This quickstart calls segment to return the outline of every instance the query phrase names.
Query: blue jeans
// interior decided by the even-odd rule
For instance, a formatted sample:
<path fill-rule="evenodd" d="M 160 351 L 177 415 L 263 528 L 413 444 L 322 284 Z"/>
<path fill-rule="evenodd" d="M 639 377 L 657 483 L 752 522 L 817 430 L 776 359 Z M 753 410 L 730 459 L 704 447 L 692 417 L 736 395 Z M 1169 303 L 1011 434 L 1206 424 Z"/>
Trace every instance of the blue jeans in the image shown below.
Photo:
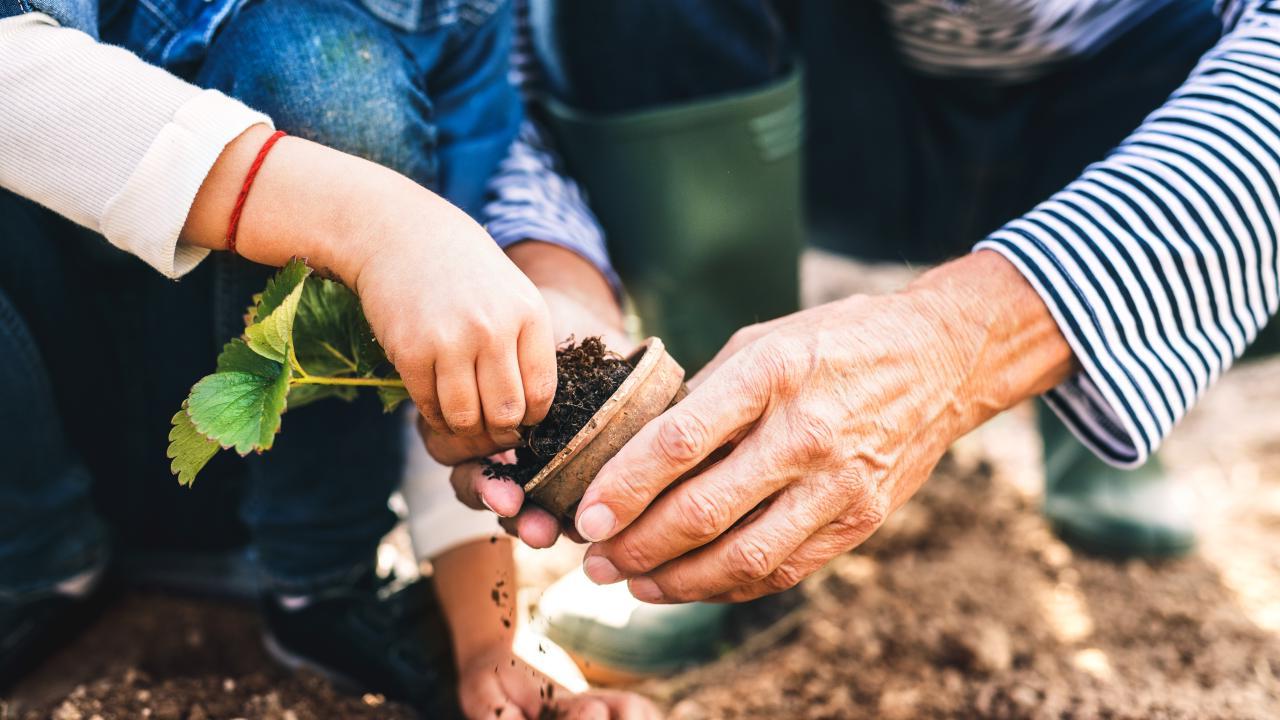
<path fill-rule="evenodd" d="M 242 311 L 272 271 L 237 258 L 217 254 L 178 283 L 170 282 L 92 233 L 11 194 L 0 196 L 0 366 L 0 595 L 40 593 L 58 581 L 104 562 L 110 538 L 124 547 L 221 549 L 249 540 L 270 588 L 300 594 L 345 581 L 365 570 L 395 519 L 386 504 L 403 471 L 403 435 L 400 416 L 384 414 L 372 396 L 350 404 L 329 400 L 288 414 L 272 452 L 243 459 L 223 452 L 210 463 L 193 489 L 181 489 L 167 470 L 167 422 L 195 380 L 210 371 L 220 345 L 243 330 Z M 494 12 L 412 32 L 375 17 L 355 0 L 253 0 L 231 19 L 188 73 L 200 84 L 224 90 L 271 115 L 281 129 L 388 165 L 474 212 L 483 198 L 485 182 L 506 151 L 519 123 L 520 104 L 506 77 L 510 39 L 509 6 L 482 2 Z"/>

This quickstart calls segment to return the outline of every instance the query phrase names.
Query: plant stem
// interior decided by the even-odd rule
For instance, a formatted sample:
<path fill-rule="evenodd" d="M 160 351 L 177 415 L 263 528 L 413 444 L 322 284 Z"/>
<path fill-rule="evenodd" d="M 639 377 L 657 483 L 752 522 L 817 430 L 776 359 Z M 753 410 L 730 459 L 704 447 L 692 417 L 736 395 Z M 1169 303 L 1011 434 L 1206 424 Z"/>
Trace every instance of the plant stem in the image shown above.
<path fill-rule="evenodd" d="M 370 378 L 349 378 L 318 376 L 307 375 L 293 378 L 289 383 L 295 385 L 311 384 L 320 385 L 336 385 L 355 386 L 405 388 L 403 381 L 398 379 Z"/>

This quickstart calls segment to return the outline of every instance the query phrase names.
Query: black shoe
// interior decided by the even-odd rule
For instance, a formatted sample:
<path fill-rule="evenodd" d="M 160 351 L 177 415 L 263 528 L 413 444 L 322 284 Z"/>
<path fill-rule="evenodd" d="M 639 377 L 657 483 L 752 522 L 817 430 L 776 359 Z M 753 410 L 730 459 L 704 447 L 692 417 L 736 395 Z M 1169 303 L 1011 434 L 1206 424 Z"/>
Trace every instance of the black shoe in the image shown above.
<path fill-rule="evenodd" d="M 99 581 L 100 571 L 85 576 L 75 590 L 64 589 L 21 600 L 0 599 L 0 697 L 8 694 L 14 685 L 46 658 L 72 641 L 99 615 L 105 604 L 106 591 Z"/>
<path fill-rule="evenodd" d="M 354 586 L 308 598 L 303 608 L 288 609 L 274 596 L 264 596 L 262 603 L 266 626 L 265 645 L 272 657 L 291 669 L 306 669 L 326 677 L 341 689 L 353 692 L 372 692 L 409 705 L 429 719 L 461 717 L 456 698 L 456 680 L 449 633 L 430 582 L 424 579 L 392 593 L 387 583 L 371 578 Z"/>

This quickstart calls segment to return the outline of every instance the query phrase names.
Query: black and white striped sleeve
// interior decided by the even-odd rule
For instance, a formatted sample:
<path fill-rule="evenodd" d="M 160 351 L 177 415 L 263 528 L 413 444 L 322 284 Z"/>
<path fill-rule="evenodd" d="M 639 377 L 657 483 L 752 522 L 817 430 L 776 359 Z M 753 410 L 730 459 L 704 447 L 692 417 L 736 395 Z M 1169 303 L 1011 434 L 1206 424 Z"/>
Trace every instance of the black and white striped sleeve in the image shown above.
<path fill-rule="evenodd" d="M 997 251 L 1014 264 L 1044 299 L 1080 363 L 1082 371 L 1045 398 L 1086 444 L 1108 461 L 1127 468 L 1142 464 L 1195 402 L 1244 350 L 1277 308 L 1277 245 L 1280 232 L 1280 0 L 1223 3 L 1229 30 L 1182 86 L 1117 148 L 1063 190 L 982 241 L 977 248 Z"/>

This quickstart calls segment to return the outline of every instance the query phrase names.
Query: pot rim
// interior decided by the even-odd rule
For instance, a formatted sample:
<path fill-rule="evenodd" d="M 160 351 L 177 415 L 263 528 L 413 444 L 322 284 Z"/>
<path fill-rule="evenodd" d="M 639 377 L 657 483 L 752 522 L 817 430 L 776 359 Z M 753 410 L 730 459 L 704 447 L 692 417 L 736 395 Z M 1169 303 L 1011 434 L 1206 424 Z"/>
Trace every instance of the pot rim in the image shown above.
<path fill-rule="evenodd" d="M 657 367 L 665 351 L 663 342 L 657 337 L 648 337 L 625 358 L 633 365 L 633 370 L 582 429 L 578 431 L 547 465 L 523 487 L 526 497 L 540 485 L 554 476 L 577 455 L 578 451 L 587 445 L 598 435 L 605 430 L 640 385 L 647 381 Z"/>

